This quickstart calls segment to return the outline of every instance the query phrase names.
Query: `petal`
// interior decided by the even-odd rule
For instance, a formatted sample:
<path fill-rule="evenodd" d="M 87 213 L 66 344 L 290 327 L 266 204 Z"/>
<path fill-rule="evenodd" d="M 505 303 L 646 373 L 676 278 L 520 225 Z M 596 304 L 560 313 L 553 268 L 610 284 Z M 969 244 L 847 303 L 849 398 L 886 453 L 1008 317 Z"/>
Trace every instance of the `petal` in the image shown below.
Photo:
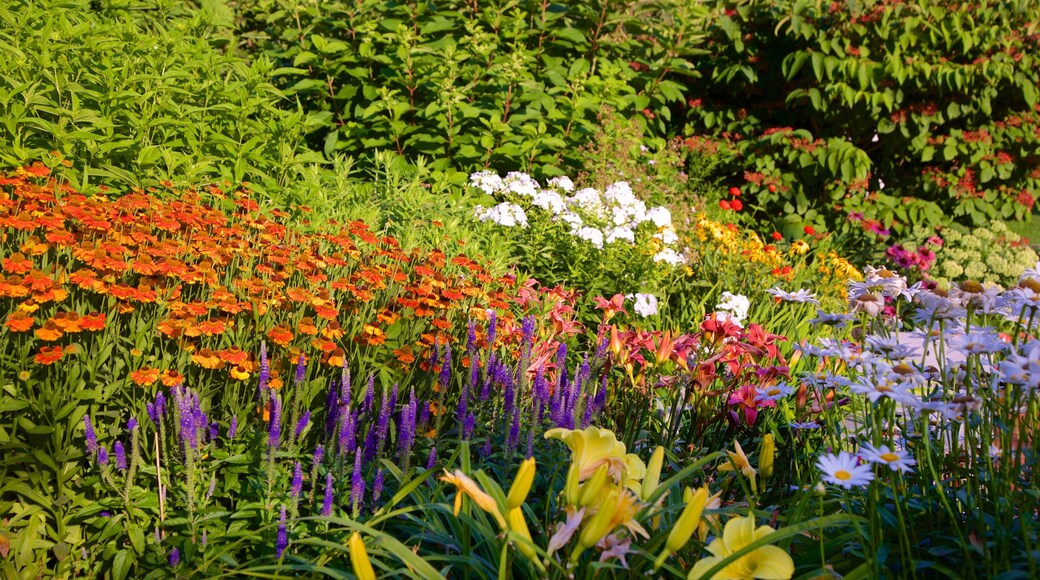
<path fill-rule="evenodd" d="M 723 539 L 727 550 L 731 552 L 736 551 L 754 541 L 755 537 L 755 517 L 749 514 L 747 517 L 738 517 L 731 520 L 724 526 Z"/>
<path fill-rule="evenodd" d="M 705 573 L 721 560 L 721 558 L 708 556 L 697 562 L 691 570 L 688 576 L 688 580 L 697 580 L 702 578 Z"/>
<path fill-rule="evenodd" d="M 776 546 L 764 546 L 753 551 L 748 562 L 752 578 L 770 580 L 787 580 L 791 578 L 794 572 L 794 565 L 791 556 L 784 550 Z"/>

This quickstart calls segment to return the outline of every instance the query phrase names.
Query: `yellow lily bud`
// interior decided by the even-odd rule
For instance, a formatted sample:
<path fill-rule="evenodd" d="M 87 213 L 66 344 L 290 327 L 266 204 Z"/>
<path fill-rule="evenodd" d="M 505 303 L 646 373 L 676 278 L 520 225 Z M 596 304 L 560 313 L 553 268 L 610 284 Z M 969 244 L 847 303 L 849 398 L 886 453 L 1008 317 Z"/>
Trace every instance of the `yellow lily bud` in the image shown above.
<path fill-rule="evenodd" d="M 608 467 L 605 463 L 599 467 L 590 479 L 585 482 L 581 489 L 580 497 L 578 505 L 583 507 L 592 504 L 600 494 L 607 479 Z"/>
<path fill-rule="evenodd" d="M 572 553 L 571 561 L 575 563 L 584 550 L 594 545 L 611 531 L 614 525 L 614 520 L 619 504 L 618 497 L 619 491 L 615 488 L 603 501 L 598 512 L 589 521 L 582 530 L 578 543 Z"/>
<path fill-rule="evenodd" d="M 528 542 L 532 542 L 532 538 L 521 507 L 517 507 L 509 510 L 507 517 L 509 528 Z M 530 543 L 521 542 L 517 542 L 517 546 L 521 553 L 528 558 L 533 560 L 537 559 L 537 555 L 534 549 Z"/>
<path fill-rule="evenodd" d="M 376 576 L 372 565 L 369 559 L 365 546 L 359 533 L 354 531 L 349 540 L 349 550 L 351 562 L 355 576 L 360 580 L 376 580 Z"/>
<path fill-rule="evenodd" d="M 535 459 L 531 457 L 522 462 L 508 494 L 507 501 L 507 510 L 512 510 L 518 507 L 524 503 L 532 485 L 535 474 Z"/>
<path fill-rule="evenodd" d="M 708 496 L 708 491 L 707 487 L 702 487 L 693 492 L 682 512 L 676 521 L 666 541 L 665 548 L 655 561 L 655 569 L 660 567 L 668 556 L 682 548 L 689 540 L 694 532 L 698 528 L 703 510 L 707 502 Z"/>
<path fill-rule="evenodd" d="M 652 455 L 645 475 L 642 483 L 641 494 L 641 499 L 646 502 L 657 488 L 659 484 L 664 456 L 664 447 L 658 446 Z"/>
<path fill-rule="evenodd" d="M 763 480 L 767 479 L 771 476 L 773 469 L 773 463 L 775 452 L 775 443 L 773 433 L 768 433 L 763 436 L 760 448 L 759 468 L 758 470 Z"/>
<path fill-rule="evenodd" d="M 565 485 L 564 494 L 566 500 L 569 505 L 577 506 L 580 498 L 579 491 L 579 476 L 578 465 L 572 463 L 569 469 Z"/>

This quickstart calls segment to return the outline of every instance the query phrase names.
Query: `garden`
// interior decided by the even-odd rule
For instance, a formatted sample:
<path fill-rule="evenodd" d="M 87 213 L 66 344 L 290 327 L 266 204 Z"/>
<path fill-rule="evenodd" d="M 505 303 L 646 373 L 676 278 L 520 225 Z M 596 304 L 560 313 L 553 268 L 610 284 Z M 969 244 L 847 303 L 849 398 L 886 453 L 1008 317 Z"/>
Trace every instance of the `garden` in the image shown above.
<path fill-rule="evenodd" d="M 1040 264 L 1036 207 L 1040 187 L 1040 3 L 1023 1 L 621 0 L 440 0 L 10 0 L 0 13 L 0 578 L 670 578 L 709 579 L 1040 578 Z"/>

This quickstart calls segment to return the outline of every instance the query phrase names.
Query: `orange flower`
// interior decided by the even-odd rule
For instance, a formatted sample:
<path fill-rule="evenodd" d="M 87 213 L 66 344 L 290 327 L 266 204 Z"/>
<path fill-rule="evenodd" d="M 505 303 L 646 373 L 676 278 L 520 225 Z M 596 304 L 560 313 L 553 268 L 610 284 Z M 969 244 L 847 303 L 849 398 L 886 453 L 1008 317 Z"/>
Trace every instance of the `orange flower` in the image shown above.
<path fill-rule="evenodd" d="M 40 352 L 34 356 L 34 360 L 37 364 L 48 365 L 55 363 L 62 358 L 63 354 L 61 346 L 47 347 L 45 346 L 40 348 Z"/>
<path fill-rule="evenodd" d="M 248 354 L 235 345 L 229 348 L 216 353 L 223 360 L 232 365 L 245 365 L 248 359 Z"/>
<path fill-rule="evenodd" d="M 364 324 L 362 331 L 356 339 L 358 342 L 366 342 L 370 345 L 376 345 L 383 344 L 386 338 L 384 333 L 379 327 L 369 324 Z"/>
<path fill-rule="evenodd" d="M 139 386 L 146 386 L 155 383 L 159 378 L 160 370 L 157 368 L 142 368 L 131 373 L 130 377 L 132 381 Z"/>
<path fill-rule="evenodd" d="M 224 321 L 219 319 L 210 319 L 201 322 L 198 326 L 199 329 L 204 335 L 209 336 L 222 334 L 226 329 L 226 325 Z"/>
<path fill-rule="evenodd" d="M 35 336 L 41 340 L 46 341 L 53 341 L 57 340 L 63 336 L 62 330 L 58 327 L 53 319 L 48 319 L 41 328 L 38 328 L 35 332 Z"/>
<path fill-rule="evenodd" d="M 339 323 L 335 320 L 330 320 L 326 326 L 321 331 L 322 336 L 330 340 L 337 340 L 343 337 L 343 331 Z"/>
<path fill-rule="evenodd" d="M 35 323 L 35 319 L 24 311 L 18 310 L 8 316 L 4 325 L 9 328 L 12 332 L 24 332 L 30 330 Z"/>
<path fill-rule="evenodd" d="M 325 362 L 329 365 L 335 368 L 339 368 L 343 366 L 344 362 L 344 358 L 345 354 L 343 349 L 338 347 L 331 352 Z"/>
<path fill-rule="evenodd" d="M 184 384 L 184 376 L 176 370 L 171 369 L 163 372 L 161 378 L 162 384 L 168 387 L 172 387 Z"/>
<path fill-rule="evenodd" d="M 321 318 L 328 320 L 335 319 L 338 315 L 338 311 L 335 306 L 334 302 L 326 300 L 320 300 L 316 299 L 313 304 L 316 314 Z"/>
<path fill-rule="evenodd" d="M 53 319 L 56 325 L 63 331 L 67 333 L 75 333 L 81 331 L 81 316 L 75 311 L 63 312 L 56 313 Z"/>
<path fill-rule="evenodd" d="M 33 268 L 32 262 L 20 253 L 13 253 L 10 257 L 3 259 L 0 263 L 5 271 L 14 274 L 24 274 L 30 272 Z"/>
<path fill-rule="evenodd" d="M 284 347 L 288 345 L 294 338 L 293 334 L 287 327 L 280 325 L 268 330 L 267 337 L 274 343 Z"/>
<path fill-rule="evenodd" d="M 80 319 L 80 326 L 83 330 L 94 331 L 99 331 L 105 328 L 106 320 L 106 314 L 94 312 L 83 316 Z"/>
<path fill-rule="evenodd" d="M 406 365 L 412 363 L 416 360 L 410 346 L 405 346 L 400 349 L 392 351 L 399 362 Z"/>
<path fill-rule="evenodd" d="M 241 381 L 246 380 L 250 377 L 250 373 L 248 369 L 244 366 L 240 364 L 235 366 L 230 369 L 229 373 L 232 378 Z"/>
<path fill-rule="evenodd" d="M 299 333 L 312 336 L 318 333 L 318 328 L 314 324 L 314 320 L 310 317 L 304 317 L 300 322 L 298 327 Z"/>
<path fill-rule="evenodd" d="M 209 370 L 215 370 L 220 368 L 224 365 L 224 361 L 219 358 L 216 353 L 209 349 L 203 349 L 192 355 L 193 362 Z"/>
<path fill-rule="evenodd" d="M 451 327 L 451 323 L 446 319 L 442 317 L 443 318 L 438 318 L 431 321 L 432 325 L 440 329 L 445 330 Z"/>
<path fill-rule="evenodd" d="M 312 347 L 325 353 L 329 353 L 334 351 L 337 347 L 334 342 L 322 339 L 316 339 L 311 342 Z"/>

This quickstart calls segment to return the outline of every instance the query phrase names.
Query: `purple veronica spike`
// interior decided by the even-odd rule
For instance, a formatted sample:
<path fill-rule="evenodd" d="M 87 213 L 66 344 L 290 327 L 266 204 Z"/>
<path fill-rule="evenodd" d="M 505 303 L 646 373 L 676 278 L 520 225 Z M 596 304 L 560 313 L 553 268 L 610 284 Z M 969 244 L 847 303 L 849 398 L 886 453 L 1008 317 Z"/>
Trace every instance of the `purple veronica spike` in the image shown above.
<path fill-rule="evenodd" d="M 374 374 L 370 374 L 368 385 L 365 396 L 363 407 L 363 411 L 367 416 L 371 411 L 374 403 L 375 391 L 374 382 L 375 384 L 375 379 Z"/>
<path fill-rule="evenodd" d="M 154 424 L 158 425 L 159 421 L 159 416 L 153 403 L 147 403 L 146 406 L 147 415 Z"/>
<path fill-rule="evenodd" d="M 103 446 L 98 448 L 97 455 L 97 459 L 98 463 L 102 466 L 107 466 L 109 461 L 107 449 Z"/>
<path fill-rule="evenodd" d="M 156 394 L 155 403 L 155 408 L 157 416 L 161 418 L 166 412 L 166 399 L 165 395 L 161 392 Z"/>
<path fill-rule="evenodd" d="M 349 407 L 351 400 L 351 376 L 348 364 L 345 359 L 342 369 L 340 383 L 341 394 L 340 395 L 341 403 Z"/>
<path fill-rule="evenodd" d="M 605 374 L 602 378 L 600 388 L 597 392 L 593 401 L 594 413 L 598 413 L 605 407 L 607 392 L 607 377 Z"/>
<path fill-rule="evenodd" d="M 440 383 L 443 388 L 447 388 L 450 383 L 451 375 L 451 371 L 452 353 L 450 345 L 446 343 L 444 350 L 443 359 L 441 363 L 441 368 L 439 378 Z"/>
<path fill-rule="evenodd" d="M 476 350 L 476 325 L 474 320 L 470 319 L 468 323 L 467 334 L 467 351 L 472 352 Z"/>
<path fill-rule="evenodd" d="M 351 503 L 355 514 L 359 513 L 363 506 L 365 488 L 365 484 L 361 470 L 361 458 L 360 449 L 355 454 L 355 459 L 353 472 L 351 476 Z"/>
<path fill-rule="evenodd" d="M 491 383 L 497 380 L 498 370 L 500 365 L 496 358 L 494 353 L 489 355 L 487 366 L 487 373 L 484 381 L 480 385 L 479 400 L 483 402 L 488 400 L 490 396 L 490 391 Z"/>
<path fill-rule="evenodd" d="M 392 412 L 396 408 L 398 395 L 398 386 L 399 385 L 395 384 L 392 389 L 388 405 L 388 412 Z"/>
<path fill-rule="evenodd" d="M 528 433 L 527 447 L 525 457 L 532 457 L 534 438 L 534 431 L 532 428 Z"/>
<path fill-rule="evenodd" d="M 426 470 L 432 470 L 436 464 L 437 458 L 437 452 L 436 447 L 431 447 L 426 465 Z"/>
<path fill-rule="evenodd" d="M 334 380 L 329 387 L 326 398 L 326 411 L 325 434 L 325 439 L 328 440 L 332 438 L 336 431 L 336 425 L 340 423 L 341 417 L 340 415 L 341 407 L 338 400 Z"/>
<path fill-rule="evenodd" d="M 298 440 L 302 433 L 309 423 L 311 414 L 310 410 L 306 410 L 297 422 L 295 430 L 295 439 Z"/>
<path fill-rule="evenodd" d="M 378 469 L 374 478 L 372 492 L 372 497 L 373 507 L 378 506 L 384 485 L 384 473 L 382 469 Z"/>
<path fill-rule="evenodd" d="M 352 413 L 344 411 L 341 415 L 342 419 L 338 436 L 338 441 L 340 448 L 340 453 L 344 454 L 355 447 L 357 416 L 357 412 Z"/>
<path fill-rule="evenodd" d="M 364 443 L 364 447 L 362 454 L 365 464 L 366 464 L 374 459 L 376 454 L 378 441 L 378 424 L 370 424 Z"/>
<path fill-rule="evenodd" d="M 237 416 L 232 417 L 229 427 L 227 435 L 228 439 L 234 439 L 237 434 L 238 423 Z"/>
<path fill-rule="evenodd" d="M 491 438 L 490 433 L 487 438 L 481 447 L 480 454 L 482 458 L 489 458 L 491 454 L 492 448 L 491 442 Z"/>
<path fill-rule="evenodd" d="M 114 446 L 114 451 L 116 467 L 121 471 L 125 471 L 127 468 L 127 463 L 125 451 L 122 441 L 117 441 Z"/>
<path fill-rule="evenodd" d="M 603 340 L 599 344 L 595 352 L 594 357 L 597 360 L 601 360 L 605 357 L 609 343 L 609 336 L 604 336 Z"/>
<path fill-rule="evenodd" d="M 396 397 L 396 385 L 395 389 L 389 400 L 385 395 L 378 419 L 377 430 L 376 451 L 379 452 L 383 449 L 388 428 L 390 412 L 394 404 L 394 400 Z"/>
<path fill-rule="evenodd" d="M 513 413 L 512 420 L 507 439 L 507 449 L 511 450 L 515 449 L 519 441 L 520 425 L 520 418 L 519 407 L 515 407 Z"/>
<path fill-rule="evenodd" d="M 98 452 L 98 448 L 97 437 L 91 422 L 89 415 L 84 415 L 85 437 L 88 454 L 94 457 Z"/>
<path fill-rule="evenodd" d="M 332 515 L 333 493 L 333 476 L 331 472 L 329 472 L 326 478 L 325 489 L 321 514 L 326 517 Z"/>
<path fill-rule="evenodd" d="M 586 394 L 585 401 L 585 405 L 584 412 L 581 424 L 581 429 L 585 429 L 591 425 L 593 410 L 594 412 L 594 403 L 592 399 Z"/>
<path fill-rule="evenodd" d="M 533 339 L 535 328 L 535 317 L 532 315 L 528 315 L 523 318 L 521 327 L 522 331 L 523 339 L 525 343 L 530 343 Z"/>
<path fill-rule="evenodd" d="M 418 428 L 422 429 L 424 427 L 429 423 L 430 417 L 430 406 L 428 402 L 424 402 L 419 413 L 418 424 Z"/>
<path fill-rule="evenodd" d="M 276 558 L 281 559 L 284 552 L 288 544 L 287 530 L 286 525 L 286 508 L 282 504 L 280 512 L 279 525 L 277 534 L 276 549 Z"/>
<path fill-rule="evenodd" d="M 198 449 L 198 439 L 194 412 L 191 401 L 190 390 L 186 387 L 174 387 L 174 401 L 177 406 L 180 417 L 180 437 L 182 445 L 186 449 Z"/>
<path fill-rule="evenodd" d="M 496 340 L 497 328 L 497 311 L 492 310 L 490 313 L 490 317 L 487 335 L 487 345 L 489 349 L 493 349 Z"/>
<path fill-rule="evenodd" d="M 209 485 L 205 498 L 208 501 L 213 495 L 215 491 L 216 485 L 216 479 L 215 474 L 211 479 Z"/>
<path fill-rule="evenodd" d="M 270 416 L 268 444 L 272 451 L 278 449 L 280 442 L 280 433 L 281 415 L 282 411 L 280 399 L 278 395 L 272 393 L 270 404 Z"/>
<path fill-rule="evenodd" d="M 211 441 L 216 441 L 219 435 L 219 426 L 218 422 L 214 421 L 209 424 L 209 437 Z"/>
<path fill-rule="evenodd" d="M 291 488 L 291 496 L 294 500 L 298 500 L 302 491 L 303 477 L 302 467 L 301 463 L 298 461 L 294 463 L 294 467 Z"/>
<path fill-rule="evenodd" d="M 513 414 L 513 410 L 515 406 L 515 391 L 512 377 L 507 374 L 504 377 L 503 408 L 503 412 L 505 416 L 509 416 Z"/>
<path fill-rule="evenodd" d="M 138 421 L 135 417 L 131 417 L 128 421 L 127 430 L 131 432 L 136 429 L 137 429 L 139 425 Z"/>
<path fill-rule="evenodd" d="M 260 397 L 262 397 L 269 384 L 270 376 L 270 369 L 267 351 L 266 342 L 261 343 L 259 378 L 258 379 L 259 385 L 258 390 Z"/>
<path fill-rule="evenodd" d="M 398 437 L 399 449 L 402 458 L 406 458 L 410 453 L 412 445 L 414 441 L 415 431 L 416 402 L 413 388 L 411 395 L 411 400 L 402 407 L 399 417 L 398 425 L 399 433 Z"/>
<path fill-rule="evenodd" d="M 429 368 L 432 369 L 436 367 L 439 361 L 439 353 L 440 349 L 439 338 L 436 338 L 435 342 L 431 351 L 429 362 Z"/>
<path fill-rule="evenodd" d="M 296 385 L 300 385 L 304 381 L 306 374 L 306 365 L 305 358 L 302 353 L 299 357 L 295 371 L 294 381 Z"/>
<path fill-rule="evenodd" d="M 470 357 L 470 368 L 469 381 L 467 385 L 470 391 L 476 391 L 480 385 L 480 370 L 479 357 L 475 351 Z"/>
<path fill-rule="evenodd" d="M 169 565 L 174 568 L 178 567 L 180 563 L 180 553 L 177 548 L 173 548 L 170 552 L 168 559 Z"/>
<path fill-rule="evenodd" d="M 322 444 L 318 444 L 315 449 L 312 462 L 314 466 L 320 465 L 324 458 L 324 448 Z"/>
<path fill-rule="evenodd" d="M 472 413 L 468 413 L 465 418 L 463 422 L 463 431 L 462 435 L 464 440 L 469 440 L 472 436 L 475 426 L 475 415 Z"/>

